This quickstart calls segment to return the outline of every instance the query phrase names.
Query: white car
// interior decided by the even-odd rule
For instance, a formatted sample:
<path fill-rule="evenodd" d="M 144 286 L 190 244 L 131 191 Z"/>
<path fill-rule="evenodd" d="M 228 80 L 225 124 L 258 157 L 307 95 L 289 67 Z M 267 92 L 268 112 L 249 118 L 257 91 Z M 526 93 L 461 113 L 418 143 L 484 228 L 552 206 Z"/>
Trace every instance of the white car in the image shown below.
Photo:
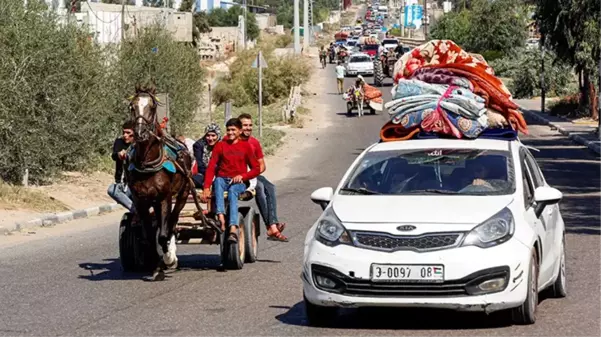
<path fill-rule="evenodd" d="M 382 46 L 386 49 L 394 49 L 399 45 L 399 41 L 396 39 L 390 38 L 386 38 L 381 42 Z"/>
<path fill-rule="evenodd" d="M 346 64 L 346 71 L 347 75 L 353 76 L 358 75 L 374 75 L 374 67 L 373 62 L 369 55 L 364 53 L 354 53 L 350 55 L 350 56 Z"/>
<path fill-rule="evenodd" d="M 535 323 L 539 292 L 549 287 L 555 297 L 566 297 L 565 227 L 558 205 L 563 193 L 548 185 L 530 151 L 518 140 L 479 139 L 461 140 L 435 138 L 377 143 L 366 149 L 352 164 L 335 190 L 327 186 L 312 193 L 311 199 L 325 209 L 305 238 L 302 272 L 304 298 L 307 316 L 312 325 L 321 325 L 335 319 L 338 307 L 352 308 L 366 306 L 387 307 L 422 307 L 491 312 L 507 309 L 516 324 L 530 324 Z"/>

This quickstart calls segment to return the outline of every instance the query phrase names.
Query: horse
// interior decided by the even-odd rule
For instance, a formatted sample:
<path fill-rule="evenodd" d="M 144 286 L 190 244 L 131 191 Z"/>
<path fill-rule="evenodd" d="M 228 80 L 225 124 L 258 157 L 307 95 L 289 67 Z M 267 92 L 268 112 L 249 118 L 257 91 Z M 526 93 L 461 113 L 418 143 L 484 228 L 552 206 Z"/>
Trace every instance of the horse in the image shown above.
<path fill-rule="evenodd" d="M 164 281 L 166 268 L 177 268 L 175 228 L 180 214 L 186 203 L 189 194 L 193 193 L 194 200 L 198 209 L 201 209 L 191 177 L 192 160 L 185 145 L 180 144 L 163 130 L 157 120 L 157 106 L 159 105 L 154 88 L 145 88 L 137 86 L 135 95 L 131 98 L 129 107 L 132 119 L 135 123 L 134 132 L 134 142 L 128 154 L 126 170 L 128 184 L 132 194 L 132 199 L 137 218 L 143 223 L 146 239 L 155 246 L 158 257 L 152 276 L 153 281 Z M 154 222 L 150 209 L 154 209 Z M 175 205 L 172 204 L 175 195 Z"/>

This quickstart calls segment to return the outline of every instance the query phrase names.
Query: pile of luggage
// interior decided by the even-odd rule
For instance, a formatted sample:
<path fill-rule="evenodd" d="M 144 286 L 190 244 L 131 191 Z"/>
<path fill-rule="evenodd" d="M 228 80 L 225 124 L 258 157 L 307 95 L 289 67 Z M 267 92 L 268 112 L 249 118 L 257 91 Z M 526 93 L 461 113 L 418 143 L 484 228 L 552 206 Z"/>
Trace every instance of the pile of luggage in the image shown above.
<path fill-rule="evenodd" d="M 392 141 L 412 138 L 420 132 L 433 133 L 454 138 L 477 138 L 484 130 L 497 129 L 528 134 L 527 126 L 518 105 L 512 101 L 512 96 L 500 79 L 495 76 L 493 70 L 480 55 L 469 54 L 450 40 L 432 40 L 403 55 L 395 64 L 393 76 L 395 85 L 392 90 L 392 100 L 384 105 L 392 119 L 381 128 L 380 136 L 382 141 Z"/>

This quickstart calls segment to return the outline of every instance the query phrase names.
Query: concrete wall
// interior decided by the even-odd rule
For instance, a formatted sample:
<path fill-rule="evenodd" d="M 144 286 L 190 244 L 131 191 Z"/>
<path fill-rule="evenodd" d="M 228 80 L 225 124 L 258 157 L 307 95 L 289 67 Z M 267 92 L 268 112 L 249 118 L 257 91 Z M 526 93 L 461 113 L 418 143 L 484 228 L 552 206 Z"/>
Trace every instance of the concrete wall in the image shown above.
<path fill-rule="evenodd" d="M 277 18 L 275 15 L 263 13 L 264 14 L 255 14 L 258 26 L 261 31 L 270 27 L 275 27 L 277 23 Z"/>
<path fill-rule="evenodd" d="M 169 8 L 160 8 L 137 6 L 125 6 L 124 16 L 125 27 L 121 23 L 121 13 L 122 9 L 121 5 L 90 2 L 82 2 L 81 7 L 81 13 L 78 13 L 77 17 L 80 24 L 88 26 L 97 42 L 101 44 L 120 43 L 121 39 L 121 30 L 125 28 L 125 35 L 128 37 L 135 37 L 136 31 L 143 27 L 157 23 L 164 24 L 169 31 L 173 34 L 175 40 L 183 42 L 191 42 L 193 37 L 192 34 L 193 22 L 192 13 L 179 12 Z"/>

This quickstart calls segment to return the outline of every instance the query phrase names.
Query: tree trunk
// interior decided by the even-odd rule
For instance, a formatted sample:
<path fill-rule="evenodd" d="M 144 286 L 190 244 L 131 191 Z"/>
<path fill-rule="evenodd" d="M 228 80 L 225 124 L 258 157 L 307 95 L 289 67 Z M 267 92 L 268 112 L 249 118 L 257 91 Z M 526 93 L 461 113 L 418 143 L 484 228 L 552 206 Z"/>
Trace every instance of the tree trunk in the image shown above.
<path fill-rule="evenodd" d="M 598 99 L 598 95 L 597 94 L 596 89 L 592 82 L 590 84 L 589 96 L 591 100 L 591 118 L 596 121 L 599 120 L 599 115 L 598 104 L 600 103 Z"/>

